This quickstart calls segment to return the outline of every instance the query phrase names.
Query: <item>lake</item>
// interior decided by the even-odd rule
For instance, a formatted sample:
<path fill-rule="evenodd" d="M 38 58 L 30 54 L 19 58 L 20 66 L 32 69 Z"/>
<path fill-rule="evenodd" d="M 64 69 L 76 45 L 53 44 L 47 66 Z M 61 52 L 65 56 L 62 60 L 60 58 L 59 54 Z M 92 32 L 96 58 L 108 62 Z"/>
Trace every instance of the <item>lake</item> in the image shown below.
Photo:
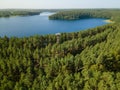
<path fill-rule="evenodd" d="M 107 24 L 104 20 L 106 19 L 98 18 L 92 18 L 88 19 L 74 20 L 70 21 L 64 20 L 50 20 L 49 21 L 48 16 L 55 13 L 45 12 L 44 12 L 39 15 L 31 16 L 15 16 L 7 18 L 0 18 L 0 35 L 1 37 L 5 36 L 5 35 L 9 37 L 14 36 L 20 37 L 36 35 L 37 33 L 37 35 L 54 34 L 60 32 L 58 33 L 67 32 L 78 32 L 78 31 L 87 29 L 92 28 L 99 26 L 101 26 Z"/>

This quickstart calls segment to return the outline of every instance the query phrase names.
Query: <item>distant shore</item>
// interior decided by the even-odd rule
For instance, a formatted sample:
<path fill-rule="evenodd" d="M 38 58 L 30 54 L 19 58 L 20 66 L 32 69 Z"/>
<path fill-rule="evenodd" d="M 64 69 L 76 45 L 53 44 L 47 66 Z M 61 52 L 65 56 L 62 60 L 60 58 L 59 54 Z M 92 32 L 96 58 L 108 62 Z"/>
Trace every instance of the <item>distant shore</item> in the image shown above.
<path fill-rule="evenodd" d="M 109 18 L 108 20 L 104 20 L 104 22 L 110 23 L 114 23 L 114 21 L 111 21 Z"/>

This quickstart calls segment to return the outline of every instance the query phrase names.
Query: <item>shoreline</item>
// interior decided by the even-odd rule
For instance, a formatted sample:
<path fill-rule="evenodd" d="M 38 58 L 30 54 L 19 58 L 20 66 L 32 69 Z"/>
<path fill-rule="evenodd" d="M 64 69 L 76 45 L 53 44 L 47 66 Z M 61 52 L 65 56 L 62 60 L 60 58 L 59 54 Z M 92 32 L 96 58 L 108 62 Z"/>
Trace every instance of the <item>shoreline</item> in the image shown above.
<path fill-rule="evenodd" d="M 110 23 L 114 23 L 116 22 L 109 20 L 111 19 L 106 19 L 108 20 L 104 20 L 104 22 Z"/>

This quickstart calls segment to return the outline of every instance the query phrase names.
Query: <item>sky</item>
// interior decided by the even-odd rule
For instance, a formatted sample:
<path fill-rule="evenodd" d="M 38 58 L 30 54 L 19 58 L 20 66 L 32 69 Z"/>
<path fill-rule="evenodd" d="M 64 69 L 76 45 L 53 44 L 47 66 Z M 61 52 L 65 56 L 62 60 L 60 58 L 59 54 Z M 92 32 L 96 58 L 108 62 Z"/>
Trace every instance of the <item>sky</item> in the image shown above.
<path fill-rule="evenodd" d="M 25 9 L 65 9 L 80 8 L 120 8 L 120 0 L 0 0 L 0 9 L 14 9 L 12 8 L 16 9 L 14 8 Z"/>

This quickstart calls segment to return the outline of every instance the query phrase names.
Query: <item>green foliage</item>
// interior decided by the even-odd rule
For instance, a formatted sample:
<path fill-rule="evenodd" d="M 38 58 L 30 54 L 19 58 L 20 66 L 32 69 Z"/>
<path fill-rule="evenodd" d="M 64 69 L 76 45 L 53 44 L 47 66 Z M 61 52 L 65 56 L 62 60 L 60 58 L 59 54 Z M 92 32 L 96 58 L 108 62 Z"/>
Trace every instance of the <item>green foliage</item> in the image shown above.
<path fill-rule="evenodd" d="M 92 18 L 102 18 L 111 19 L 111 20 L 116 22 L 120 22 L 120 16 L 119 18 L 120 14 L 120 10 L 118 9 L 84 9 L 86 10 L 82 9 L 81 10 L 77 10 L 63 11 L 57 13 L 53 15 L 49 16 L 49 19 L 53 19 L 54 20 L 58 19 L 63 20 L 75 20 L 79 19 Z"/>
<path fill-rule="evenodd" d="M 41 11 L 39 10 L 0 10 L 0 17 L 4 17 L 17 16 L 19 15 L 20 16 L 33 15 L 39 15 Z"/>
<path fill-rule="evenodd" d="M 118 23 L 113 23 L 115 24 L 110 24 L 83 31 L 71 33 L 62 33 L 61 36 L 61 41 L 59 44 L 55 42 L 57 39 L 55 35 L 36 36 L 26 37 L 21 38 L 13 37 L 9 38 L 5 36 L 0 38 L 0 90 L 119 90 L 120 88 L 120 24 Z"/>

